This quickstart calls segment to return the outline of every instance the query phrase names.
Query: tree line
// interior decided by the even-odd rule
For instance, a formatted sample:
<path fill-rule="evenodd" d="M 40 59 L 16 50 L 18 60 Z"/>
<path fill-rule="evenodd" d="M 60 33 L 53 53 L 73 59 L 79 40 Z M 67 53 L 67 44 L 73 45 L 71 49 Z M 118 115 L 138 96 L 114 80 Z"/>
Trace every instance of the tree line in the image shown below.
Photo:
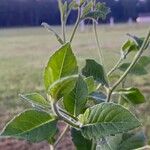
<path fill-rule="evenodd" d="M 0 0 L 0 27 L 21 26 L 39 26 L 42 22 L 46 22 L 52 25 L 59 25 L 60 23 L 60 16 L 57 3 L 57 0 Z M 130 17 L 134 20 L 137 18 L 140 13 L 146 13 L 150 12 L 150 0 L 103 0 L 99 0 L 97 1 L 104 2 L 111 8 L 111 12 L 107 18 L 105 22 L 109 22 L 110 17 L 113 17 L 115 22 L 122 22 L 127 21 Z M 73 24 L 77 15 L 76 11 L 72 11 L 68 19 L 68 24 Z"/>

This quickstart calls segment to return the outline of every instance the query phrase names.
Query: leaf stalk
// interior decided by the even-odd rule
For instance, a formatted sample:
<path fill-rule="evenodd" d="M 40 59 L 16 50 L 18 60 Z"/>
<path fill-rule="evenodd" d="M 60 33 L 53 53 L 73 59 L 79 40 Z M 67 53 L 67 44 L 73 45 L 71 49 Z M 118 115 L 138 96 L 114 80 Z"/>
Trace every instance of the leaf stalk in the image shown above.
<path fill-rule="evenodd" d="M 117 87 L 126 77 L 131 70 L 138 61 L 139 59 L 142 55 L 145 49 L 145 46 L 148 44 L 150 36 L 150 29 L 149 31 L 146 38 L 145 39 L 140 49 L 135 56 L 132 62 L 125 72 L 124 73 L 120 78 L 112 87 L 111 89 L 110 87 L 107 98 L 107 102 L 110 102 L 112 93 Z"/>

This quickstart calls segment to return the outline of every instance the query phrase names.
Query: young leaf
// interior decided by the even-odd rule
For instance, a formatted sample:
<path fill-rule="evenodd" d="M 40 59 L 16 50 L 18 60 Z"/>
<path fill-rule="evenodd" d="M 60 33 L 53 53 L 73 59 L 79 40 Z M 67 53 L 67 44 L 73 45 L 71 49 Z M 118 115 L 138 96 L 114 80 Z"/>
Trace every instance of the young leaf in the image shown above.
<path fill-rule="evenodd" d="M 91 93 L 88 97 L 89 99 L 94 100 L 97 104 L 100 103 L 105 102 L 107 97 L 106 96 L 104 93 L 100 92 L 95 92 Z"/>
<path fill-rule="evenodd" d="M 84 79 L 87 85 L 88 89 L 88 94 L 89 94 L 96 90 L 95 82 L 92 76 L 88 77 Z"/>
<path fill-rule="evenodd" d="M 122 137 L 122 140 L 118 146 L 118 150 L 127 150 L 136 149 L 142 147 L 146 145 L 146 138 L 143 132 L 139 132 L 135 133 L 124 133 Z"/>
<path fill-rule="evenodd" d="M 90 59 L 87 59 L 86 61 L 86 65 L 82 70 L 82 74 L 87 77 L 92 76 L 93 76 L 94 80 L 95 80 L 100 83 L 106 86 L 108 86 L 108 84 L 105 73 L 104 72 L 103 66 L 99 64 L 94 60 Z"/>
<path fill-rule="evenodd" d="M 83 125 L 81 129 L 82 134 L 85 138 L 92 139 L 97 139 L 111 135 L 114 135 L 120 133 L 126 132 L 133 129 L 138 127 L 141 125 L 137 118 L 129 111 L 120 105 L 119 105 L 112 103 L 103 103 L 99 104 L 87 109 L 83 115 L 80 115 L 79 119 Z"/>
<path fill-rule="evenodd" d="M 79 7 L 77 3 L 76 4 L 76 0 L 72 0 L 69 4 L 69 6 L 68 7 L 71 12 L 72 9 L 76 9 L 75 10 Z"/>
<path fill-rule="evenodd" d="M 2 131 L 1 136 L 7 137 L 12 137 L 20 139 L 24 139 L 28 140 L 32 142 L 38 142 L 50 139 L 51 138 L 54 136 L 57 130 L 56 124 L 57 122 L 53 117 L 48 114 L 49 113 L 33 110 L 28 110 L 22 113 L 17 116 L 7 124 L 4 130 Z"/>
<path fill-rule="evenodd" d="M 90 2 L 83 8 L 82 17 L 84 18 L 91 10 L 93 6 L 93 2 L 92 1 Z"/>
<path fill-rule="evenodd" d="M 45 69 L 44 76 L 44 81 L 46 89 L 48 90 L 49 86 L 56 81 L 62 78 L 67 76 L 76 74 L 78 72 L 78 68 L 76 59 L 73 53 L 71 48 L 70 43 L 68 43 L 64 45 L 51 56 L 47 65 Z"/>
<path fill-rule="evenodd" d="M 110 12 L 110 9 L 107 7 L 106 7 L 105 3 L 102 3 L 98 2 L 96 6 L 96 9 L 92 11 L 91 11 L 87 14 L 82 17 L 81 19 L 95 19 L 93 20 L 103 19 L 104 20 L 109 12 Z"/>
<path fill-rule="evenodd" d="M 64 44 L 63 39 L 62 41 L 61 37 L 50 27 L 51 26 L 46 23 L 44 21 L 41 25 L 45 27 L 46 29 L 54 34 L 61 45 Z"/>
<path fill-rule="evenodd" d="M 91 140 L 88 140 L 83 137 L 81 133 L 81 131 L 77 130 L 73 128 L 72 127 L 71 132 L 72 139 L 76 147 L 76 150 L 91 150 L 92 142 Z"/>
<path fill-rule="evenodd" d="M 20 94 L 21 98 L 23 98 L 23 99 L 28 101 L 30 103 L 34 105 L 41 106 L 39 107 L 49 108 L 50 106 L 50 105 L 46 99 L 44 97 L 37 93 L 30 93 L 32 94 L 28 94 L 24 95 Z"/>
<path fill-rule="evenodd" d="M 125 43 L 122 47 L 122 51 L 123 53 L 127 53 L 136 51 L 140 50 L 139 49 L 138 45 L 133 41 L 129 40 L 126 42 Z"/>
<path fill-rule="evenodd" d="M 140 104 L 145 102 L 145 98 L 142 93 L 141 93 L 139 89 L 135 88 L 131 87 L 133 88 L 127 88 L 119 90 L 118 89 L 118 93 L 123 97 L 123 99 L 130 103 L 135 104 Z"/>
<path fill-rule="evenodd" d="M 64 96 L 67 95 L 73 90 L 77 80 L 78 76 L 79 75 L 71 75 L 73 76 L 69 76 L 56 81 L 56 82 L 53 83 L 48 89 L 48 94 L 52 95 L 51 96 L 54 100 L 58 100 Z"/>
<path fill-rule="evenodd" d="M 128 33 L 127 35 L 133 39 L 137 44 L 139 48 L 141 47 L 145 39 L 146 38 L 140 37 L 140 38 L 134 35 L 132 35 Z M 147 49 L 150 43 L 150 39 L 149 41 L 145 47 L 144 49 Z"/>
<path fill-rule="evenodd" d="M 68 5 L 66 0 L 63 4 L 62 0 L 58 0 L 58 4 L 61 16 L 62 20 L 65 21 L 67 14 L 67 9 Z"/>
<path fill-rule="evenodd" d="M 87 0 L 80 0 L 80 5 L 83 5 L 86 1 Z"/>
<path fill-rule="evenodd" d="M 77 116 L 82 113 L 83 113 L 83 111 L 85 107 L 86 101 L 87 101 L 86 99 L 88 94 L 88 90 L 87 85 L 83 78 L 81 77 L 83 76 L 79 76 L 76 83 L 75 87 L 68 95 L 64 96 L 63 100 L 64 102 L 65 109 L 69 112 L 75 116 Z"/>

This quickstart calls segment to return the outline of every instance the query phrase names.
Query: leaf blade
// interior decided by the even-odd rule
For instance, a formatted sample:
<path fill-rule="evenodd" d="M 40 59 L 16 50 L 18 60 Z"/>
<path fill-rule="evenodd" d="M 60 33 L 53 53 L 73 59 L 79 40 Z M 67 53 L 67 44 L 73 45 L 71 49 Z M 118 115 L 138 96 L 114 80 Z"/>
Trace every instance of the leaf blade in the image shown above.
<path fill-rule="evenodd" d="M 65 77 L 59 80 L 58 80 L 51 85 L 48 89 L 48 94 L 50 94 L 52 98 L 56 101 L 63 97 L 64 96 L 69 94 L 73 89 L 76 83 L 77 77 L 78 79 L 78 75 L 74 75 L 66 77 Z"/>
<path fill-rule="evenodd" d="M 29 93 L 31 94 L 26 94 L 24 95 L 20 94 L 20 97 L 24 99 L 25 100 L 26 100 L 30 103 L 34 105 L 39 105 L 37 106 L 49 108 L 50 106 L 50 105 L 46 99 L 38 93 Z"/>
<path fill-rule="evenodd" d="M 71 131 L 71 133 L 72 139 L 75 145 L 77 150 L 91 150 L 92 141 L 86 139 L 82 136 L 81 131 L 75 130 L 77 129 L 72 128 Z"/>
<path fill-rule="evenodd" d="M 141 93 L 139 89 L 132 87 L 130 88 L 126 88 L 118 90 L 118 92 L 122 97 L 123 95 L 123 98 L 127 101 L 132 103 L 133 104 L 140 104 L 145 102 L 145 98 L 143 94 Z"/>
<path fill-rule="evenodd" d="M 9 136 L 21 139 L 25 139 L 30 141 L 33 142 L 39 142 L 45 140 L 47 140 L 53 137 L 57 130 L 56 126 L 56 122 L 57 122 L 54 118 L 47 113 L 45 112 L 34 110 L 28 110 L 20 114 L 13 119 L 8 123 L 4 129 L 1 134 L 1 136 Z"/>
<path fill-rule="evenodd" d="M 84 137 L 88 138 L 89 139 L 95 139 L 107 136 L 114 134 L 116 134 L 128 131 L 140 126 L 141 125 L 137 118 L 130 112 L 126 109 L 120 105 L 119 105 L 112 103 L 103 103 L 96 105 L 86 110 L 84 114 L 81 117 L 80 115 L 80 120 L 83 124 L 83 126 L 81 130 Z"/>
<path fill-rule="evenodd" d="M 47 90 L 48 90 L 49 86 L 56 81 L 64 77 L 76 74 L 78 70 L 77 62 L 75 57 L 72 51 L 70 43 L 66 43 L 66 44 L 59 48 L 50 58 L 44 72 L 44 83 Z"/>
<path fill-rule="evenodd" d="M 89 59 L 86 60 L 86 64 L 85 66 L 82 70 L 82 74 L 87 77 L 92 76 L 93 76 L 94 80 L 95 80 L 100 83 L 104 85 L 108 86 L 108 82 L 106 76 L 102 65 L 98 64 L 95 60 Z"/>
<path fill-rule="evenodd" d="M 75 116 L 77 116 L 82 113 L 83 113 L 83 108 L 84 110 L 87 99 L 86 98 L 88 94 L 88 90 L 87 85 L 83 78 L 81 77 L 83 76 L 79 76 L 76 83 L 75 88 L 74 87 L 73 91 L 63 98 L 64 105 L 66 110 Z"/>

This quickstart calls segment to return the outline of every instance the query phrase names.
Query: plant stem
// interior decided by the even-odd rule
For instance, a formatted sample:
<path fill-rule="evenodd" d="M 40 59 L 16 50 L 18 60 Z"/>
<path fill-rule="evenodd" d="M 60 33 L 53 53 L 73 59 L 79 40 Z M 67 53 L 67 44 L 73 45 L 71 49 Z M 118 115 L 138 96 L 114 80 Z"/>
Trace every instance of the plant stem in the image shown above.
<path fill-rule="evenodd" d="M 100 44 L 98 36 L 97 27 L 95 20 L 93 20 L 93 28 L 95 36 L 95 38 L 98 48 L 98 52 L 101 64 L 104 66 L 105 69 L 104 63 L 104 60 L 103 53 L 102 53 Z M 96 4 L 96 0 L 93 0 L 93 10 Z"/>
<path fill-rule="evenodd" d="M 62 23 L 62 33 L 64 44 L 66 42 L 66 38 L 65 31 L 66 22 L 62 20 L 61 23 L 62 21 L 61 25 Z"/>
<path fill-rule="evenodd" d="M 59 137 L 54 144 L 54 147 L 58 146 L 57 145 L 62 139 L 66 133 L 69 128 L 69 127 L 68 123 Z"/>
<path fill-rule="evenodd" d="M 60 113 L 57 107 L 57 102 L 54 102 L 52 106 L 54 111 L 59 118 L 63 120 L 70 125 L 77 128 L 79 128 L 81 127 L 77 124 L 76 124 L 70 120 Z"/>
<path fill-rule="evenodd" d="M 96 144 L 94 140 L 92 140 L 92 145 L 91 150 L 95 150 L 96 148 Z"/>
<path fill-rule="evenodd" d="M 120 58 L 116 64 L 107 74 L 107 76 L 110 76 L 118 67 L 122 61 L 124 59 Z"/>
<path fill-rule="evenodd" d="M 120 57 L 120 58 L 116 64 L 107 74 L 107 76 L 110 76 L 119 66 L 126 57 L 127 57 L 128 53 L 128 52 L 123 56 L 125 57 Z"/>
<path fill-rule="evenodd" d="M 60 111 L 66 115 L 72 118 L 76 121 L 78 121 L 78 119 L 72 115 L 65 111 L 59 107 L 58 106 L 59 111 Z"/>
<path fill-rule="evenodd" d="M 50 144 L 49 146 L 50 150 L 54 150 L 54 146 Z"/>
<path fill-rule="evenodd" d="M 107 98 L 107 102 L 109 102 L 111 97 L 112 93 L 116 88 L 124 79 L 128 74 L 134 66 L 136 64 L 143 53 L 145 49 L 145 45 L 147 45 L 148 40 L 149 42 L 150 35 L 150 31 L 149 31 L 147 36 L 144 41 L 140 49 L 135 56 L 132 62 L 125 72 L 124 73 L 120 78 L 112 87 L 111 89 L 110 87 Z"/>
<path fill-rule="evenodd" d="M 97 26 L 95 21 L 93 19 L 93 27 L 96 41 L 98 48 L 98 52 L 101 64 L 104 66 L 105 69 L 104 63 L 105 65 L 104 61 L 104 57 L 102 52 L 101 49 L 98 36 L 97 30 Z"/>
<path fill-rule="evenodd" d="M 81 12 L 81 7 L 79 7 L 78 10 L 78 15 L 77 20 L 74 27 L 70 40 L 70 44 L 71 43 L 75 35 L 75 33 L 80 22 Z"/>
<path fill-rule="evenodd" d="M 135 149 L 138 150 L 143 150 L 150 149 L 150 146 L 148 145 L 145 146 L 140 148 Z"/>

